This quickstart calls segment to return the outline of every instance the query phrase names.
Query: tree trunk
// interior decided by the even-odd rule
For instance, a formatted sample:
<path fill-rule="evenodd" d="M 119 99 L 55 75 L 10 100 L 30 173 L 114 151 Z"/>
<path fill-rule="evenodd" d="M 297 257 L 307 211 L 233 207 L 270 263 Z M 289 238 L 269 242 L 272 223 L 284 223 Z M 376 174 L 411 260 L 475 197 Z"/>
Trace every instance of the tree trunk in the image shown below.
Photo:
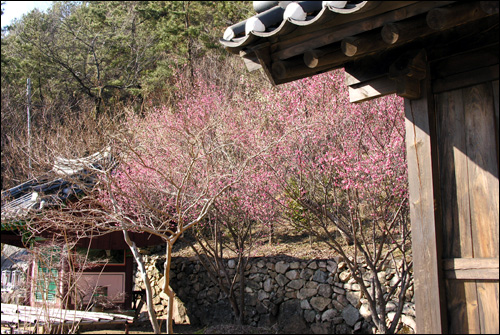
<path fill-rule="evenodd" d="M 156 315 L 152 299 L 152 291 L 151 286 L 142 257 L 137 248 L 135 242 L 131 241 L 127 231 L 123 230 L 125 240 L 131 251 L 136 261 L 142 278 L 145 284 L 146 290 L 146 302 L 148 310 L 149 317 L 155 334 L 160 334 L 161 332 Z"/>
<path fill-rule="evenodd" d="M 168 303 L 167 326 L 167 334 L 173 334 L 173 324 L 172 319 L 173 315 L 173 311 L 174 293 L 170 287 L 169 283 L 171 278 L 169 278 L 171 263 L 172 243 L 168 240 L 166 251 L 166 257 L 164 269 L 164 282 L 163 291 L 168 297 Z"/>
<path fill-rule="evenodd" d="M 244 324 L 245 302 L 244 304 L 245 290 L 244 292 L 245 286 L 245 278 L 244 274 L 245 270 L 246 262 L 243 263 L 243 258 L 245 257 L 241 257 L 240 261 L 241 265 L 239 271 L 240 269 L 240 282 L 239 293 L 240 297 L 239 316 L 239 324 L 242 325 Z"/>
<path fill-rule="evenodd" d="M 272 222 L 271 221 L 270 226 L 269 239 L 268 243 L 271 247 L 273 245 L 275 237 L 274 234 L 275 236 L 274 227 L 274 223 Z"/>

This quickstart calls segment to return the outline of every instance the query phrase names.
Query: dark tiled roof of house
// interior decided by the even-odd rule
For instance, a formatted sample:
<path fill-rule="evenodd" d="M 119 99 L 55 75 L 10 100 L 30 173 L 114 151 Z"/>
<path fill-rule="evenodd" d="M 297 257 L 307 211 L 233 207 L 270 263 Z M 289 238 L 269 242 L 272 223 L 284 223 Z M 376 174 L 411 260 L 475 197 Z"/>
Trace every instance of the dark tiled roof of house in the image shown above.
<path fill-rule="evenodd" d="M 105 150 L 84 158 L 74 159 L 56 158 L 52 170 L 43 175 L 25 182 L 1 193 L 2 208 L 1 210 L 2 230 L 8 230 L 9 227 L 16 228 L 16 225 L 11 223 L 24 218 L 28 214 L 34 212 L 39 211 L 45 207 L 58 205 L 70 198 L 84 192 L 84 189 L 93 185 L 96 180 L 91 171 L 97 169 L 102 169 L 103 165 L 111 162 L 109 150 Z"/>
<path fill-rule="evenodd" d="M 1 193 L 2 208 L 1 217 L 2 243 L 14 245 L 20 247 L 25 247 L 28 237 L 24 236 L 26 225 L 24 221 L 32 215 L 37 214 L 48 208 L 59 208 L 63 205 L 78 200 L 80 195 L 88 193 L 96 184 L 98 180 L 97 175 L 105 170 L 114 169 L 117 163 L 116 159 L 110 152 L 110 147 L 84 158 L 72 159 L 56 158 L 52 170 L 41 176 L 28 181 Z M 78 246 L 100 249 L 123 249 L 128 248 L 121 231 L 102 231 L 94 228 L 89 236 L 89 231 L 83 231 L 77 232 L 78 240 Z M 147 233 L 130 231 L 130 236 L 139 248 L 166 243 L 161 237 Z M 46 230 L 37 237 L 44 239 L 49 237 L 53 240 L 52 230 Z M 89 222 L 98 218 L 91 216 L 87 216 Z"/>

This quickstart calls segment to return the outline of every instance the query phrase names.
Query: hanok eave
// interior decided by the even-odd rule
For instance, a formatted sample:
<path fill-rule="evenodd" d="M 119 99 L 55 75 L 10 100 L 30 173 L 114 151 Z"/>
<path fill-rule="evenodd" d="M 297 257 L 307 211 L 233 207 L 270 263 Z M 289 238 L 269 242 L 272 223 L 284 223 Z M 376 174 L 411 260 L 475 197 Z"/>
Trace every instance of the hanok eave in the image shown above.
<path fill-rule="evenodd" d="M 339 68 L 345 68 L 345 84 L 349 86 L 350 102 L 358 102 L 395 93 L 405 98 L 406 136 L 413 248 L 417 333 L 499 333 L 499 180 L 499 99 L 499 57 L 498 53 L 499 19 L 497 1 L 273 1 L 255 1 L 254 8 L 258 13 L 251 18 L 228 27 L 220 42 L 228 51 L 241 57 L 250 71 L 261 68 L 272 84 L 278 85 Z"/>

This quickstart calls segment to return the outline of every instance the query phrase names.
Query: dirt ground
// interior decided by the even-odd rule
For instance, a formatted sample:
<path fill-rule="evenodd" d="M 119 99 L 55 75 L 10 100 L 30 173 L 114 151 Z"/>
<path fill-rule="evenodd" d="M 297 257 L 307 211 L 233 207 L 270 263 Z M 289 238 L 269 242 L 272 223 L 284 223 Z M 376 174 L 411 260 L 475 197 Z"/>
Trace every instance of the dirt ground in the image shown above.
<path fill-rule="evenodd" d="M 270 334 L 274 332 L 270 329 L 248 326 L 242 326 L 227 324 L 229 325 L 221 325 L 206 327 L 189 325 L 189 324 L 173 325 L 174 334 Z M 80 334 L 125 334 L 124 326 L 116 329 L 109 329 L 93 330 L 81 331 Z M 152 334 L 153 330 L 149 324 L 144 323 L 143 325 L 134 326 L 129 328 L 129 334 Z M 165 334 L 165 325 L 162 328 L 162 333 Z"/>
<path fill-rule="evenodd" d="M 255 237 L 255 241 L 249 253 L 249 257 L 270 257 L 280 255 L 286 255 L 294 258 L 306 260 L 317 259 L 326 259 L 338 255 L 324 243 L 318 241 L 316 237 L 310 237 L 308 233 L 304 231 L 299 232 L 287 221 L 283 220 L 275 225 L 274 230 L 274 236 L 273 243 L 270 244 L 268 237 Z M 194 245 L 200 249 L 189 231 L 180 239 L 174 244 L 172 257 L 194 257 L 196 254 L 186 241 L 191 240 Z M 223 252 L 225 257 L 231 258 L 237 256 L 226 247 Z"/>
<path fill-rule="evenodd" d="M 204 334 L 204 328 L 199 326 L 192 326 L 188 324 L 184 325 L 174 325 L 174 334 Z M 84 330 L 80 331 L 80 334 L 126 334 L 124 326 L 118 326 L 113 329 L 106 329 Z M 153 334 L 153 330 L 150 324 L 146 323 L 138 325 L 129 327 L 129 334 Z M 162 333 L 165 334 L 165 324 L 162 328 Z"/>
<path fill-rule="evenodd" d="M 228 324 L 226 325 L 220 325 L 207 327 L 190 325 L 188 324 L 173 325 L 174 334 L 269 334 L 274 333 L 272 329 L 254 327 L 250 326 L 241 326 Z M 80 330 L 79 334 L 126 334 L 125 326 L 121 325 L 111 327 L 107 326 L 93 327 L 95 329 Z M 153 334 L 153 329 L 149 323 L 144 322 L 140 324 L 134 325 L 129 327 L 128 334 Z M 10 334 L 10 330 L 8 327 L 2 326 L 2 334 Z M 166 333 L 165 324 L 162 328 L 162 334 Z M 25 332 L 27 333 L 33 333 L 33 328 L 29 329 L 24 329 L 32 332 Z"/>
<path fill-rule="evenodd" d="M 93 326 L 91 329 L 87 327 L 87 329 L 80 330 L 79 334 L 126 334 L 125 327 L 124 325 L 119 325 L 111 326 Z M 194 326 L 186 324 L 184 325 L 174 325 L 174 334 L 205 334 L 206 327 L 198 326 Z M 129 327 L 128 334 L 153 334 L 153 329 L 149 323 L 144 322 L 140 324 L 134 325 Z M 7 326 L 2 326 L 2 334 L 10 334 L 10 330 Z M 22 330 L 25 330 L 27 334 L 29 333 L 33 334 L 34 328 L 32 327 L 27 327 Z M 162 328 L 162 333 L 165 334 L 165 324 Z M 210 333 L 213 334 L 223 334 L 225 333 L 220 333 Z M 254 333 L 248 333 L 251 334 L 256 334 Z"/>

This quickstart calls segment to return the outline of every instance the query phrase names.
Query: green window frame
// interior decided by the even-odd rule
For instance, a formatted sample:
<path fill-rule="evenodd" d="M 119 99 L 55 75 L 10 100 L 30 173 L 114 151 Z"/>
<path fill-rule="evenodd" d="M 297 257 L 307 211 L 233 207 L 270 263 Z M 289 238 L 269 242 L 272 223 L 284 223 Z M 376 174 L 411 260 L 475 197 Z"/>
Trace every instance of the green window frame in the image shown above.
<path fill-rule="evenodd" d="M 35 293 L 35 301 L 45 301 L 52 302 L 56 300 L 57 294 L 57 288 L 59 281 L 59 270 L 54 266 L 59 263 L 60 259 L 59 255 L 61 251 L 60 248 L 55 247 L 46 253 L 42 254 L 43 260 L 37 260 L 37 273 Z"/>
<path fill-rule="evenodd" d="M 35 300 L 38 301 L 55 301 L 57 291 L 58 273 L 57 269 L 44 267 L 38 264 L 38 271 L 36 283 Z"/>

